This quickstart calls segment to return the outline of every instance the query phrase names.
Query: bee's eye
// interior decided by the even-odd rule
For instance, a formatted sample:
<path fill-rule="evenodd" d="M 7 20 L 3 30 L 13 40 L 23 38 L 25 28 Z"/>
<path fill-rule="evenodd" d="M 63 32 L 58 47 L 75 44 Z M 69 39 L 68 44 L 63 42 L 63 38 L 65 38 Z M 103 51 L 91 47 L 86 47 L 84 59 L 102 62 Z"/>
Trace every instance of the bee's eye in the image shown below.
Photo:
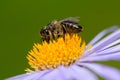
<path fill-rule="evenodd" d="M 49 34 L 48 30 L 45 30 L 45 32 L 48 36 Z"/>

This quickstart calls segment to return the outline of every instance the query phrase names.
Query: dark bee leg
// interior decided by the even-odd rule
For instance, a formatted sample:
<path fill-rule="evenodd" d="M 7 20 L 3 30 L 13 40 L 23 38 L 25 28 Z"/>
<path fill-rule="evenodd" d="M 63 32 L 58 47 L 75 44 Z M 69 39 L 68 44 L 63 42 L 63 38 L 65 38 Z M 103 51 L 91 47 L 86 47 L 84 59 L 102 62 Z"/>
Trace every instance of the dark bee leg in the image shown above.
<path fill-rule="evenodd" d="M 63 37 L 63 35 L 58 35 L 58 38 Z"/>

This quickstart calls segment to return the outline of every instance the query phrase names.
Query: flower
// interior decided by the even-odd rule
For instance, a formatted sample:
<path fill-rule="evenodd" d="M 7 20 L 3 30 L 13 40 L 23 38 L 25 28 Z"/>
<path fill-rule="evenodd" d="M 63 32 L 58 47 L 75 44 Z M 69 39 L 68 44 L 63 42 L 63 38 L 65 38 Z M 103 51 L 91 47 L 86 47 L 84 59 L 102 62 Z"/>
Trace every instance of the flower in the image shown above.
<path fill-rule="evenodd" d="M 120 71 L 114 68 L 104 65 L 96 63 L 95 61 L 101 61 L 116 60 L 120 60 L 120 44 L 119 46 L 120 40 L 120 28 L 114 26 L 101 32 L 91 41 L 86 46 L 85 41 L 83 41 L 79 36 L 75 34 L 76 35 L 71 36 L 67 34 L 64 39 L 59 37 L 57 41 L 50 41 L 50 43 L 44 42 L 42 44 L 36 43 L 38 44 L 34 44 L 33 48 L 29 53 L 27 56 L 28 62 L 32 69 L 32 70 L 29 69 L 25 70 L 29 73 L 19 75 L 17 76 L 6 79 L 7 80 L 98 80 L 96 74 L 102 77 L 106 80 L 120 80 Z"/>

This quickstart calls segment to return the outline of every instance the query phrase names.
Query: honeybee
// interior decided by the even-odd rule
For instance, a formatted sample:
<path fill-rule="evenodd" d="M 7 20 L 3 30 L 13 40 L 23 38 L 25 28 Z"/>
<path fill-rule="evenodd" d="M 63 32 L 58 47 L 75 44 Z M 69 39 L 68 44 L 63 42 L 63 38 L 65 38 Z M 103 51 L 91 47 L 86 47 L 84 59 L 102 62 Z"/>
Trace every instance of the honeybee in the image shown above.
<path fill-rule="evenodd" d="M 67 33 L 71 35 L 71 34 L 83 32 L 81 31 L 83 30 L 81 25 L 78 24 L 79 21 L 77 17 L 71 17 L 58 21 L 54 21 L 48 24 L 48 26 L 47 24 L 45 28 L 40 30 L 40 34 L 42 38 L 43 42 L 44 40 L 48 42 L 52 39 L 54 39 L 54 40 L 60 37 L 65 37 L 63 36 Z"/>

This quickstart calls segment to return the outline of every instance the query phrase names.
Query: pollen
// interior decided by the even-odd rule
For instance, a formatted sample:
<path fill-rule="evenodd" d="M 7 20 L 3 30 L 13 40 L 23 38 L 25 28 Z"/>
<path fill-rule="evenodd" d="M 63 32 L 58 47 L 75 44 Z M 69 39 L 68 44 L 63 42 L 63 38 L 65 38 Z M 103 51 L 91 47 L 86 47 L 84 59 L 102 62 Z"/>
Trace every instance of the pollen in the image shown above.
<path fill-rule="evenodd" d="M 83 54 L 84 54 L 84 50 L 86 45 L 84 41 L 76 34 L 75 34 L 71 36 L 68 34 L 66 34 L 64 38 L 60 37 L 62 38 L 59 38 L 56 40 L 51 41 L 48 43 L 45 41 L 41 43 L 43 44 L 35 43 L 32 50 L 28 52 L 30 53 L 27 55 L 28 63 L 31 67 L 32 68 L 35 70 L 42 70 L 40 71 L 47 69 L 54 69 L 60 66 L 66 66 L 66 67 L 71 65 L 75 63 L 78 59 L 80 59 Z"/>

